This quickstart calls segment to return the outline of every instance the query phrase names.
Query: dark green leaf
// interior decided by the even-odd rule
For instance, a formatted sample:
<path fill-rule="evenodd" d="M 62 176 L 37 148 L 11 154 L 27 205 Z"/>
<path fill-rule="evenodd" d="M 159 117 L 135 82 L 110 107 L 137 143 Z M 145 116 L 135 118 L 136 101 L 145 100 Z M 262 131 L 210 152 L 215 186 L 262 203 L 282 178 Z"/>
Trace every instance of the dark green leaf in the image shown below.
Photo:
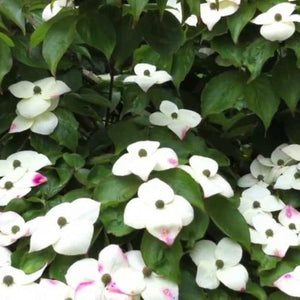
<path fill-rule="evenodd" d="M 22 30 L 23 34 L 25 34 L 25 18 L 22 12 L 22 1 L 20 0 L 1 0 L 0 3 L 0 12 L 7 18 L 13 22 Z"/>
<path fill-rule="evenodd" d="M 12 66 L 13 61 L 12 60 L 11 51 L 9 47 L 4 41 L 0 39 L 0 54 L 1 52 L 0 59 L 0 91 L 1 89 L 1 83 L 3 79 L 3 78 L 10 70 Z"/>
<path fill-rule="evenodd" d="M 294 51 L 297 58 L 297 67 L 300 68 L 300 37 L 299 33 L 295 33 L 291 38 L 286 41 L 286 47 L 292 49 Z"/>
<path fill-rule="evenodd" d="M 0 33 L 0 39 L 4 42 L 5 42 L 7 46 L 12 47 L 16 46 L 15 45 L 13 40 L 7 35 L 1 32 Z"/>
<path fill-rule="evenodd" d="M 203 290 L 196 284 L 194 276 L 185 270 L 182 270 L 181 275 L 181 277 L 179 289 L 179 299 L 182 300 L 205 300 L 206 296 Z"/>
<path fill-rule="evenodd" d="M 69 267 L 75 262 L 79 259 L 78 256 L 72 256 L 60 255 L 56 255 L 55 259 L 54 260 L 51 264 L 49 270 L 49 274 L 50 278 L 62 281 L 63 283 L 65 280 L 65 275 Z"/>
<path fill-rule="evenodd" d="M 64 153 L 63 156 L 63 158 L 68 165 L 75 168 L 80 168 L 84 166 L 85 165 L 85 161 L 83 157 L 80 155 L 76 153 Z"/>
<path fill-rule="evenodd" d="M 265 300 L 267 299 L 267 295 L 263 288 L 258 285 L 257 283 L 250 281 L 247 282 L 246 293 L 253 295 L 257 299 L 261 300 Z"/>
<path fill-rule="evenodd" d="M 149 0 L 128 0 L 128 2 L 130 5 L 131 12 L 134 17 L 134 20 L 138 20 L 140 15 L 147 4 Z"/>

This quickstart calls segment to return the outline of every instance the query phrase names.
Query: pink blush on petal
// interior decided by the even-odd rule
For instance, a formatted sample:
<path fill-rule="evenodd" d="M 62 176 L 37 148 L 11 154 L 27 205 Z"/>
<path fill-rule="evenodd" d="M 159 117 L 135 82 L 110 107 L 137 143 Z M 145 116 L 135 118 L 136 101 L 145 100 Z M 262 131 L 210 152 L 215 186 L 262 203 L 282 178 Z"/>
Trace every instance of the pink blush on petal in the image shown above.
<path fill-rule="evenodd" d="M 185 128 L 181 131 L 181 135 L 180 139 L 183 140 L 186 135 L 187 131 L 188 133 L 189 127 L 187 127 Z"/>
<path fill-rule="evenodd" d="M 95 283 L 95 282 L 94 280 L 90 280 L 90 281 L 83 282 L 78 285 L 75 290 L 75 292 L 78 292 L 84 288 L 91 285 Z"/>
<path fill-rule="evenodd" d="M 116 282 L 112 282 L 108 284 L 107 289 L 112 292 L 122 294 L 124 294 L 117 286 Z"/>
<path fill-rule="evenodd" d="M 41 184 L 47 182 L 47 177 L 46 177 L 41 174 L 38 174 L 34 176 L 33 181 L 34 185 L 36 186 Z"/>
<path fill-rule="evenodd" d="M 17 128 L 17 125 L 13 123 L 12 123 L 9 130 L 9 133 L 14 133 Z"/>
<path fill-rule="evenodd" d="M 294 208 L 291 206 L 287 206 L 286 209 L 285 214 L 287 218 L 292 218 L 292 217 L 295 213 L 296 212 Z"/>
<path fill-rule="evenodd" d="M 169 288 L 164 288 L 162 291 L 164 295 L 165 295 L 167 300 L 175 300 L 175 296 Z"/>
<path fill-rule="evenodd" d="M 160 239 L 165 242 L 168 246 L 171 246 L 174 242 L 174 238 L 170 236 L 170 232 L 169 229 L 165 228 L 160 232 Z"/>
<path fill-rule="evenodd" d="M 169 158 L 168 161 L 170 164 L 174 166 L 174 167 L 178 165 L 178 161 L 177 160 L 173 158 Z"/>
<path fill-rule="evenodd" d="M 48 279 L 48 282 L 53 285 L 57 285 L 58 283 L 58 281 L 52 279 Z"/>
<path fill-rule="evenodd" d="M 289 274 L 285 274 L 284 277 L 285 279 L 289 279 L 292 278 L 292 275 L 288 273 Z"/>

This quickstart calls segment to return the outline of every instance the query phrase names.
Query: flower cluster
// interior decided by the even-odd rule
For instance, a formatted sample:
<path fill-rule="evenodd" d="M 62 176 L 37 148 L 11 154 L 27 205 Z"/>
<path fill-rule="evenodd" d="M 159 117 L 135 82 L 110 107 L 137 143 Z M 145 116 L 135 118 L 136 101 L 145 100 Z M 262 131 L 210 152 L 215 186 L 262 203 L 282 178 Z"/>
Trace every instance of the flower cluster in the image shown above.
<path fill-rule="evenodd" d="M 18 102 L 16 112 L 17 116 L 13 121 L 10 128 L 10 133 L 22 132 L 29 129 L 33 132 L 44 135 L 48 135 L 52 133 L 58 124 L 58 120 L 55 114 L 52 112 L 58 105 L 60 95 L 61 95 L 70 91 L 70 89 L 64 82 L 57 80 L 53 77 L 49 77 L 35 82 L 21 81 L 8 87 L 10 92 L 16 97 L 23 99 Z"/>

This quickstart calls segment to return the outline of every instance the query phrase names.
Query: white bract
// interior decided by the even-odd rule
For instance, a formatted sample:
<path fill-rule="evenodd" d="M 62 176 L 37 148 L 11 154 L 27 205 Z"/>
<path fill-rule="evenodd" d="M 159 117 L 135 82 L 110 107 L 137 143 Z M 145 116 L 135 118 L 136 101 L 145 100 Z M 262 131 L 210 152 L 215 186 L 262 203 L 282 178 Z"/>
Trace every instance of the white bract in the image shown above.
<path fill-rule="evenodd" d="M 292 14 L 295 9 L 296 5 L 291 3 L 280 3 L 270 8 L 267 12 L 266 12 L 259 15 L 250 22 L 258 25 L 262 25 L 260 29 L 261 35 L 266 39 L 272 41 L 283 41 L 287 39 L 292 36 L 295 31 L 295 26 L 294 22 L 300 22 L 300 15 L 296 14 Z"/>
<path fill-rule="evenodd" d="M 274 282 L 273 285 L 286 294 L 293 297 L 300 297 L 300 266 L 298 266 L 291 272 L 287 273 L 283 275 Z"/>
<path fill-rule="evenodd" d="M 4 267 L 5 266 L 10 266 L 11 264 L 11 254 L 12 254 L 10 250 L 8 248 L 0 246 L 0 268 Z"/>
<path fill-rule="evenodd" d="M 138 190 L 138 197 L 131 200 L 126 205 L 124 213 L 124 223 L 136 229 L 146 228 L 149 233 L 170 246 L 174 243 L 176 237 L 182 228 L 192 222 L 194 215 L 193 208 L 186 199 L 178 195 L 175 195 L 171 187 L 162 181 L 156 178 L 155 178 L 141 185 Z"/>
<path fill-rule="evenodd" d="M 47 5 L 44 9 L 42 13 L 42 19 L 45 21 L 47 21 L 54 17 L 62 8 L 67 7 L 72 7 L 73 5 L 73 0 L 57 0 Z"/>
<path fill-rule="evenodd" d="M 127 148 L 128 153 L 121 156 L 114 164 L 112 169 L 112 173 L 117 176 L 125 176 L 130 174 L 134 174 L 138 176 L 143 180 L 146 181 L 153 170 L 165 170 L 176 167 L 178 164 L 178 159 L 176 153 L 172 149 L 168 148 L 159 148 L 160 143 L 156 141 L 140 141 L 129 145 Z"/>
<path fill-rule="evenodd" d="M 271 194 L 269 190 L 266 188 L 256 184 L 250 188 L 246 189 L 242 194 L 240 198 L 240 204 L 238 209 L 244 217 L 248 224 L 252 225 L 252 218 L 260 212 L 264 212 L 268 213 L 280 210 L 285 207 L 285 204 L 279 199 Z"/>
<path fill-rule="evenodd" d="M 239 263 L 242 257 L 242 249 L 240 245 L 228 238 L 222 238 L 217 245 L 213 242 L 209 240 L 202 240 L 196 244 L 190 255 L 192 259 L 197 266 L 196 282 L 200 287 L 208 289 L 215 289 L 222 283 L 229 288 L 233 290 L 243 292 L 246 290 L 246 286 L 248 279 L 248 273 L 245 267 Z"/>
<path fill-rule="evenodd" d="M 202 20 L 204 24 L 206 24 L 209 30 L 212 30 L 215 24 L 223 17 L 231 15 L 235 13 L 238 9 L 241 1 L 239 0 L 206 0 L 206 3 L 204 3 L 200 4 L 200 15 Z"/>
<path fill-rule="evenodd" d="M 167 100 L 163 100 L 160 105 L 160 112 L 154 112 L 149 116 L 149 120 L 151 124 L 159 126 L 166 126 L 173 132 L 182 140 L 186 134 L 189 129 L 198 126 L 201 121 L 201 116 L 197 113 L 191 110 L 183 109 L 178 109 L 177 105 Z"/>
<path fill-rule="evenodd" d="M 15 97 L 23 99 L 17 103 L 17 109 L 18 115 L 22 116 L 23 118 L 32 119 L 44 113 L 53 106 L 57 102 L 57 98 L 61 95 L 70 91 L 70 88 L 62 81 L 57 80 L 53 77 L 49 77 L 35 82 L 21 81 L 17 83 L 12 85 L 8 89 Z"/>
<path fill-rule="evenodd" d="M 126 83 L 135 83 L 140 86 L 141 89 L 145 92 L 147 92 L 149 88 L 155 84 L 161 84 L 168 81 L 172 80 L 171 74 L 170 76 L 166 71 L 156 71 L 156 66 L 150 64 L 144 63 L 140 63 L 136 65 L 135 64 L 134 71 L 136 75 L 129 76 L 124 79 L 125 84 Z"/>
<path fill-rule="evenodd" d="M 16 198 L 20 198 L 24 196 L 30 192 L 32 187 L 37 186 L 47 181 L 46 177 L 39 173 L 30 171 L 26 171 L 26 169 L 21 167 L 17 167 L 12 171 L 8 174 L 0 179 L 0 206 L 7 205 L 12 199 Z"/>
<path fill-rule="evenodd" d="M 251 242 L 255 244 L 263 244 L 262 248 L 263 252 L 269 255 L 280 257 L 284 257 L 287 251 L 290 246 L 295 246 L 299 245 L 297 234 L 293 231 L 276 222 L 270 215 L 260 213 L 252 218 L 252 222 L 254 229 L 250 228 L 250 232 Z"/>
<path fill-rule="evenodd" d="M 293 207 L 289 205 L 286 205 L 279 214 L 278 217 L 279 222 L 284 226 L 288 228 L 293 231 L 295 231 L 298 235 L 300 232 L 300 212 L 299 212 Z"/>
<path fill-rule="evenodd" d="M 177 18 L 180 23 L 182 23 L 183 15 L 181 5 L 181 3 L 178 3 L 177 0 L 168 0 L 166 4 L 166 10 L 170 12 Z M 189 25 L 190 26 L 196 26 L 198 22 L 197 17 L 196 15 L 190 15 L 184 22 L 184 23 Z"/>
<path fill-rule="evenodd" d="M 300 162 L 298 165 L 294 165 L 287 167 L 286 168 L 282 174 L 282 175 L 278 177 L 275 183 L 274 188 L 277 189 L 281 189 L 285 190 L 292 189 L 300 190 Z"/>
<path fill-rule="evenodd" d="M 18 167 L 24 168 L 27 171 L 37 171 L 42 168 L 44 167 L 52 164 L 48 157 L 35 151 L 29 150 L 23 150 L 25 151 L 20 151 L 13 154 L 8 157 L 4 160 L 0 160 L 0 176 L 4 176 L 9 174 L 15 169 Z"/>
<path fill-rule="evenodd" d="M 142 273 L 135 270 L 129 265 L 127 256 L 122 251 L 118 245 L 111 244 L 103 249 L 99 254 L 98 260 L 91 258 L 86 258 L 78 261 L 71 265 L 67 272 L 65 277 L 68 284 L 70 286 L 75 290 L 75 300 L 103 300 L 112 299 L 125 300 L 140 299 L 139 296 L 141 292 L 145 289 L 145 283 Z"/>
<path fill-rule="evenodd" d="M 194 155 L 189 160 L 190 166 L 181 165 L 180 168 L 190 174 L 194 179 L 197 182 L 201 185 L 205 198 L 206 198 L 219 193 L 226 197 L 232 197 L 234 193 L 229 183 L 221 176 L 217 173 L 218 169 L 218 165 L 216 161 L 212 159 L 207 157 Z"/>
<path fill-rule="evenodd" d="M 294 160 L 299 162 L 300 160 L 300 145 L 296 144 L 290 144 L 292 145 L 287 145 L 287 146 L 282 148 L 282 152 L 286 154 L 288 156 Z"/>
<path fill-rule="evenodd" d="M 20 238 L 29 234 L 29 229 L 23 218 L 18 214 L 12 211 L 7 211 L 9 212 L 0 212 L 0 246 L 7 246 L 12 244 L 17 240 Z"/>
<path fill-rule="evenodd" d="M 43 217 L 38 217 L 28 222 L 30 227 L 31 236 L 30 243 L 30 248 L 29 252 L 39 251 L 51 245 L 57 253 L 67 255 L 77 255 L 86 253 L 90 245 L 94 230 L 93 224 L 96 222 L 100 211 L 100 203 L 88 198 L 80 198 L 70 203 L 65 202 L 54 207 Z"/>
<path fill-rule="evenodd" d="M 42 278 L 39 283 L 39 287 L 40 299 L 47 300 L 73 300 L 75 292 L 74 289 L 64 283 L 57 280 L 49 279 Z"/>
<path fill-rule="evenodd" d="M 145 290 L 140 294 L 144 300 L 178 300 L 179 294 L 178 285 L 162 277 L 157 274 L 150 268 L 146 266 L 144 261 L 142 257 L 141 251 L 136 250 L 132 250 L 125 253 L 128 259 L 129 265 L 144 275 L 144 279 L 146 286 Z"/>

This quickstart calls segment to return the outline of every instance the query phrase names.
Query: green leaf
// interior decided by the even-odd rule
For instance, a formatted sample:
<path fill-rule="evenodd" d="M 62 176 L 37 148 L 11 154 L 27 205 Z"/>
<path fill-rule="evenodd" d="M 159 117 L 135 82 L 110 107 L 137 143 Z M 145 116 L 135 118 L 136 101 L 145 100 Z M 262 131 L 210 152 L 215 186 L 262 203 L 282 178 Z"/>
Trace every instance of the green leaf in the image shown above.
<path fill-rule="evenodd" d="M 180 47 L 184 41 L 184 37 L 182 29 L 180 24 L 174 15 L 167 11 L 166 11 L 161 19 L 158 12 L 153 11 L 149 11 L 141 18 L 140 23 L 141 28 L 145 39 L 153 49 L 162 55 L 167 56 L 172 54 L 176 52 Z"/>
<path fill-rule="evenodd" d="M 270 8 L 274 6 L 279 3 L 286 2 L 286 0 L 273 0 L 263 1 L 257 0 L 256 3 L 257 8 L 261 11 L 264 12 L 268 10 Z"/>
<path fill-rule="evenodd" d="M 182 300 L 202 300 L 206 299 L 206 296 L 203 290 L 196 284 L 194 276 L 185 270 L 182 270 L 181 275 L 181 277 L 179 289 L 179 299 Z"/>
<path fill-rule="evenodd" d="M 141 248 L 142 255 L 145 262 L 146 266 L 151 268 L 157 273 L 175 282 L 179 282 L 180 276 L 180 259 L 183 254 L 181 245 L 178 240 L 170 247 L 165 244 L 145 231 L 142 239 Z"/>
<path fill-rule="evenodd" d="M 292 36 L 294 37 L 289 38 L 285 43 L 286 43 L 285 46 L 293 50 L 297 58 L 297 67 L 300 68 L 300 34 L 298 33 L 296 33 Z"/>
<path fill-rule="evenodd" d="M 1 90 L 1 83 L 4 77 L 10 70 L 13 62 L 12 59 L 11 51 L 9 47 L 4 41 L 0 39 L 0 54 L 1 52 L 0 59 L 0 92 Z"/>
<path fill-rule="evenodd" d="M 147 4 L 148 4 L 149 0 L 128 0 L 129 5 L 130 3 L 130 8 L 132 13 L 134 17 L 135 22 L 136 21 L 138 20 L 140 15 Z"/>
<path fill-rule="evenodd" d="M 56 70 L 59 62 L 68 49 L 72 42 L 75 36 L 76 30 L 77 17 L 71 16 L 61 20 L 54 24 L 52 26 L 47 33 L 43 43 L 43 56 L 50 68 L 51 73 L 54 75 L 56 74 Z"/>
<path fill-rule="evenodd" d="M 63 156 L 63 158 L 68 165 L 74 168 L 80 168 L 84 166 L 85 165 L 85 161 L 83 157 L 80 155 L 76 153 L 64 153 Z"/>
<path fill-rule="evenodd" d="M 77 29 L 79 34 L 84 42 L 93 47 L 94 47 L 104 53 L 108 60 L 111 56 L 113 52 L 116 42 L 116 33 L 114 27 L 112 23 L 105 15 L 96 12 L 84 17 L 78 22 Z"/>
<path fill-rule="evenodd" d="M 174 55 L 172 67 L 171 74 L 173 78 L 173 81 L 177 89 L 178 89 L 181 83 L 185 78 L 188 73 L 192 67 L 194 61 L 195 55 L 195 53 L 193 43 L 187 43 L 179 49 Z"/>
<path fill-rule="evenodd" d="M 158 178 L 170 185 L 176 194 L 182 196 L 187 200 L 194 206 L 204 210 L 202 194 L 199 184 L 195 182 L 193 178 L 189 174 L 184 171 L 180 169 L 175 168 L 169 170 L 157 172 L 153 177 Z"/>
<path fill-rule="evenodd" d="M 248 84 L 245 89 L 245 96 L 248 108 L 258 115 L 263 122 L 266 130 L 268 128 L 274 115 L 276 112 L 280 103 L 280 99 L 273 89 L 270 79 L 266 75 L 262 75 L 256 79 Z"/>
<path fill-rule="evenodd" d="M 267 300 L 267 295 L 263 288 L 256 283 L 251 281 L 249 281 L 247 282 L 246 293 L 247 293 L 254 296 L 256 299 L 263 300 Z"/>
<path fill-rule="evenodd" d="M 64 109 L 59 108 L 55 112 L 55 113 L 58 118 L 58 125 L 57 127 L 51 136 L 54 140 L 56 140 L 59 144 L 60 145 L 64 146 L 73 151 L 75 151 L 77 147 L 78 143 L 78 127 L 79 125 L 77 121 L 72 113 Z"/>
<path fill-rule="evenodd" d="M 209 215 L 213 221 L 219 228 L 222 231 L 231 238 L 241 244 L 247 249 L 250 250 L 250 238 L 249 227 L 243 217 L 234 205 L 228 199 L 221 196 L 215 196 L 207 199 L 204 202 L 205 207 Z"/>
<path fill-rule="evenodd" d="M 289 296 L 286 294 L 279 291 L 278 291 L 276 292 L 275 292 L 269 295 L 268 300 L 294 300 L 297 298 Z"/>
<path fill-rule="evenodd" d="M 49 274 L 50 278 L 51 278 L 62 281 L 62 282 L 65 281 L 65 275 L 69 267 L 79 259 L 78 256 L 73 256 L 61 255 L 57 254 L 54 260 L 51 264 L 49 270 Z"/>
<path fill-rule="evenodd" d="M 1 0 L 0 5 L 0 11 L 3 15 L 14 23 L 22 30 L 23 34 L 25 34 L 25 18 L 22 12 L 22 1 L 20 0 Z"/>
<path fill-rule="evenodd" d="M 244 99 L 244 88 L 246 80 L 246 74 L 236 71 L 228 71 L 216 76 L 209 81 L 203 90 L 201 99 L 202 111 L 203 116 L 207 116 L 213 114 L 219 113 L 227 109 L 232 108 L 236 108 L 238 109 L 243 107 Z"/>
<path fill-rule="evenodd" d="M 278 46 L 278 42 L 271 42 L 262 38 L 258 38 L 247 47 L 244 52 L 243 61 L 244 65 L 247 67 L 251 74 L 249 81 L 253 80 L 259 76 L 263 67 L 264 63 L 270 58 L 274 56 L 274 53 Z"/>
<path fill-rule="evenodd" d="M 5 42 L 7 46 L 12 47 L 16 46 L 15 45 L 14 42 L 10 37 L 5 34 L 1 32 L 0 33 L 0 39 Z"/>
<path fill-rule="evenodd" d="M 300 79 L 300 70 L 296 67 L 296 63 L 294 59 L 289 56 L 280 60 L 273 70 L 272 75 L 272 79 L 273 87 L 280 97 L 284 100 L 291 111 L 295 111 L 298 102 L 300 98 L 300 84 L 299 86 Z"/>
<path fill-rule="evenodd" d="M 253 3 L 246 3 L 242 2 L 237 12 L 227 18 L 227 24 L 233 40 L 235 44 L 237 44 L 240 34 L 243 29 L 249 22 L 253 17 L 255 13 L 256 9 L 256 5 Z"/>

